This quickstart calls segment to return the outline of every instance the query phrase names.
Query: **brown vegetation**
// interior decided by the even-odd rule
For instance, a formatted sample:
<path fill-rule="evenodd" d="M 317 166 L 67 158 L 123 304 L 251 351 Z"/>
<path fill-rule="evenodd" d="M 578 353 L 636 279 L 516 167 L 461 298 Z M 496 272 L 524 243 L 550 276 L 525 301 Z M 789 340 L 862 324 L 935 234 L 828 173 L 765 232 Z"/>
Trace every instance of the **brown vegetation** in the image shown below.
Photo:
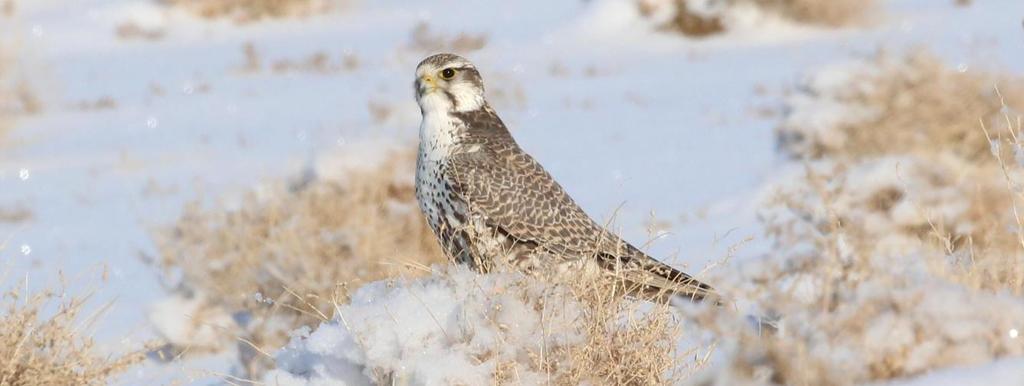
<path fill-rule="evenodd" d="M 282 58 L 275 60 L 269 65 L 269 69 L 277 74 L 298 73 L 310 73 L 324 75 L 356 71 L 361 65 L 359 57 L 353 53 L 348 51 L 341 53 L 336 59 L 329 53 L 321 50 L 312 53 L 301 59 Z M 240 72 L 251 73 L 264 71 L 263 65 L 264 59 L 253 43 L 249 42 L 242 46 L 242 52 L 245 60 L 243 65 L 239 67 Z"/>
<path fill-rule="evenodd" d="M 563 329 L 582 333 L 584 339 L 577 343 L 557 347 L 540 367 L 552 374 L 552 384 L 565 386 L 585 384 L 622 385 L 662 385 L 679 384 L 694 372 L 705 365 L 705 347 L 693 347 L 684 352 L 680 352 L 679 341 L 683 335 L 683 328 L 673 307 L 658 295 L 640 298 L 627 297 L 625 293 L 636 293 L 634 285 L 618 280 L 597 280 L 591 275 L 572 274 L 548 281 L 550 286 L 568 288 L 572 300 L 579 302 L 580 316 Z"/>
<path fill-rule="evenodd" d="M 661 15 L 663 28 L 693 37 L 703 37 L 724 32 L 730 28 L 728 14 L 732 8 L 743 7 L 756 7 L 765 12 L 796 23 L 836 28 L 862 23 L 877 11 L 877 3 L 872 0 L 834 0 L 828 1 L 806 0 L 728 0 L 715 3 L 709 7 L 697 8 L 691 0 L 636 0 L 641 12 L 645 16 Z"/>
<path fill-rule="evenodd" d="M 211 19 L 227 18 L 239 22 L 249 22 L 258 21 L 262 19 L 312 15 L 325 12 L 338 5 L 338 1 L 322 0 L 161 0 L 166 4 L 184 9 L 201 17 Z"/>
<path fill-rule="evenodd" d="M 761 337 L 738 321 L 715 314 L 700 314 L 701 324 L 733 340 L 724 365 L 700 383 L 708 385 L 743 384 L 855 384 L 911 376 L 947 367 L 976 365 L 1004 357 L 1024 355 L 1024 343 L 1017 339 L 1016 321 L 1024 317 L 1018 296 L 1024 292 L 1024 225 L 1017 214 L 1024 199 L 1018 189 L 1024 170 L 1015 155 L 1021 154 L 1021 114 L 1009 104 L 1012 99 L 993 88 L 1020 82 L 1012 77 L 985 72 L 971 73 L 952 69 L 933 57 L 919 52 L 898 59 L 884 54 L 855 66 L 824 72 L 825 79 L 813 79 L 791 98 L 786 120 L 779 131 L 784 150 L 807 161 L 803 172 L 777 183 L 761 216 L 775 245 L 765 260 L 745 269 L 735 292 L 753 300 L 766 315 L 778 318 L 778 333 Z M 825 112 L 827 119 L 806 115 Z"/>
<path fill-rule="evenodd" d="M 655 298 L 636 299 L 624 295 L 633 292 L 632 284 L 618 280 L 597 280 L 605 272 L 595 266 L 575 266 L 564 271 L 539 268 L 527 274 L 498 260 L 489 273 L 481 274 L 463 266 L 450 266 L 435 270 L 430 277 L 372 284 L 355 293 L 352 304 L 339 304 L 335 321 L 321 325 L 317 332 L 293 340 L 278 356 L 280 368 L 264 377 L 265 384 L 284 384 L 288 378 L 300 378 L 316 384 L 336 375 L 335 371 L 308 371 L 312 368 L 356 368 L 374 384 L 417 384 L 428 383 L 518 385 L 525 384 L 568 385 L 676 385 L 704 364 L 707 354 L 701 347 L 680 350 L 681 320 L 673 307 Z M 446 366 L 430 372 L 433 356 L 443 357 Z M 295 358 L 308 358 L 310 362 L 296 363 Z"/>
<path fill-rule="evenodd" d="M 14 3 L 10 2 L 3 6 L 4 13 L 0 13 L 0 134 L 12 127 L 16 118 L 26 114 L 35 114 L 42 110 L 43 106 L 41 101 L 32 88 L 28 80 L 21 48 L 22 41 L 21 36 L 15 28 L 17 24 Z"/>
<path fill-rule="evenodd" d="M 781 145 L 790 154 L 797 157 L 844 159 L 860 159 L 885 155 L 935 156 L 949 154 L 973 163 L 995 163 L 990 153 L 990 142 L 979 126 L 979 121 L 1000 132 L 1007 129 L 1003 108 L 1024 112 L 1024 79 L 991 71 L 971 69 L 965 65 L 953 69 L 937 57 L 921 49 L 903 56 L 882 52 L 866 61 L 863 69 L 849 72 L 842 81 L 851 87 L 829 89 L 823 97 L 851 112 L 859 112 L 859 116 L 816 130 L 811 129 L 801 122 L 786 122 L 777 129 Z M 818 90 L 806 89 L 797 92 L 809 94 Z M 1003 91 L 997 94 L 997 86 Z"/>
<path fill-rule="evenodd" d="M 60 292 L 25 293 L 17 284 L 2 294 L 3 315 L 0 319 L 0 385 L 34 386 L 53 385 L 107 385 L 117 376 L 145 359 L 144 350 L 121 355 L 101 355 L 88 335 L 88 327 L 96 322 L 97 314 L 83 320 L 80 316 L 88 297 L 68 297 Z"/>
<path fill-rule="evenodd" d="M 444 261 L 433 235 L 422 219 L 415 202 L 410 168 L 415 162 L 411 153 L 397 153 L 382 165 L 366 170 L 355 170 L 341 182 L 316 180 L 296 186 L 247 194 L 237 209 L 204 209 L 198 204 L 188 205 L 177 225 L 160 234 L 161 265 L 170 272 L 181 272 L 182 286 L 203 296 L 210 305 L 234 314 L 247 313 L 249 321 L 241 327 L 245 346 L 253 346 L 257 351 L 270 352 L 286 342 L 288 332 L 301 326 L 309 326 L 331 317 L 333 304 L 345 301 L 349 288 L 357 288 L 363 283 L 401 275 L 418 275 L 426 265 Z M 253 365 L 251 375 L 258 373 L 258 366 Z"/>
<path fill-rule="evenodd" d="M 1005 285 L 1017 293 L 1024 291 L 1023 274 L 1006 269 L 1005 263 L 1019 263 L 1021 240 L 1015 232 L 1006 232 L 1020 225 L 1015 216 L 1019 198 L 1014 187 L 1023 173 L 1019 163 L 1019 112 L 1024 110 L 1024 80 L 993 72 L 952 69 L 930 54 L 917 51 L 901 58 L 882 53 L 867 62 L 871 69 L 853 70 L 839 87 L 813 87 L 799 92 L 845 107 L 850 116 L 838 119 L 834 125 L 813 127 L 804 119 L 789 119 L 778 129 L 781 147 L 793 156 L 832 162 L 831 170 L 823 173 L 829 183 L 822 186 L 836 198 L 834 215 L 847 231 L 870 237 L 853 237 L 877 249 L 881 238 L 899 235 L 919 240 L 971 267 L 972 276 L 987 270 L 986 280 L 971 280 L 988 288 Z M 873 166 L 888 162 L 887 170 L 869 171 Z M 1004 274 L 982 268 L 995 263 Z M 843 182 L 856 173 L 863 174 L 851 183 Z M 865 173 L 873 176 L 868 184 L 862 180 Z"/>
<path fill-rule="evenodd" d="M 419 22 L 410 33 L 409 48 L 426 53 L 448 52 L 467 53 L 479 50 L 486 46 L 488 39 L 486 34 L 479 34 L 459 33 L 452 37 L 450 37 L 443 33 L 433 31 L 429 24 L 425 22 Z"/>

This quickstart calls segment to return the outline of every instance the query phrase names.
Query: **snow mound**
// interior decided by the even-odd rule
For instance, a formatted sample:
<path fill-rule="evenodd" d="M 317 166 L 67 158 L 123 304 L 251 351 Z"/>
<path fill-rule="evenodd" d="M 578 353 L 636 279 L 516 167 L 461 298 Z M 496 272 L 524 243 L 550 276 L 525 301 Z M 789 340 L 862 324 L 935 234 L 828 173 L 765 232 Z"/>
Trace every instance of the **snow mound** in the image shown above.
<path fill-rule="evenodd" d="M 582 339 L 571 323 L 579 315 L 579 305 L 568 298 L 564 292 L 548 289 L 517 274 L 479 275 L 464 268 L 454 268 L 449 275 L 408 282 L 400 286 L 381 281 L 364 286 L 353 295 L 351 303 L 338 307 L 336 321 L 323 324 L 315 332 L 298 334 L 276 357 L 278 369 L 267 374 L 264 379 L 269 384 L 298 385 L 358 385 L 388 379 L 404 384 L 489 384 L 501 367 L 517 366 L 519 381 L 525 384 L 541 383 L 545 375 L 529 368 L 534 357 L 545 352 L 545 345 L 564 345 Z"/>
<path fill-rule="evenodd" d="M 617 382 L 617 378 L 595 363 L 632 372 L 646 382 L 649 376 L 662 380 L 682 358 L 674 357 L 675 335 L 665 332 L 675 331 L 649 316 L 659 314 L 657 307 L 648 307 L 647 312 L 597 314 L 611 323 L 591 323 L 592 317 L 601 307 L 590 301 L 591 292 L 578 292 L 570 286 L 549 285 L 535 277 L 516 273 L 479 274 L 464 267 L 452 267 L 426 278 L 397 282 L 380 281 L 364 286 L 353 295 L 350 303 L 338 306 L 334 320 L 323 324 L 314 331 L 300 330 L 276 356 L 277 369 L 267 373 L 262 380 L 269 385 L 355 385 L 388 384 L 437 385 L 460 384 L 568 384 Z M 600 341 L 612 336 L 619 353 L 615 360 L 594 357 L 604 347 Z M 653 342 L 659 342 L 661 349 L 649 347 Z M 600 304 L 619 304 L 623 301 L 611 301 Z"/>

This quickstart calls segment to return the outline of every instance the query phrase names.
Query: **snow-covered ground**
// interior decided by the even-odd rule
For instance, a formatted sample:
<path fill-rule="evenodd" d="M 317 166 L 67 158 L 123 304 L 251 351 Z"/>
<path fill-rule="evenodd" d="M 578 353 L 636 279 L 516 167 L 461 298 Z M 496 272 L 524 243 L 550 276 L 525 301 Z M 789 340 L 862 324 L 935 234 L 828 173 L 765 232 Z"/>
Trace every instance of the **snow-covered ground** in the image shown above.
<path fill-rule="evenodd" d="M 626 238 L 639 244 L 656 236 L 648 248 L 653 255 L 695 271 L 724 257 L 729 247 L 751 236 L 755 240 L 739 249 L 739 257 L 754 256 L 765 247 L 755 218 L 754 195 L 785 161 L 776 152 L 772 119 L 759 116 L 758 109 L 777 107 L 782 91 L 805 73 L 880 47 L 929 46 L 952 64 L 981 63 L 1024 74 L 1023 3 L 1018 0 L 992 0 L 957 8 L 952 1 L 896 0 L 884 3 L 885 15 L 867 27 L 825 31 L 767 20 L 700 42 L 652 30 L 629 2 L 612 0 L 547 2 L 363 1 L 311 18 L 244 24 L 202 20 L 146 0 L 33 0 L 18 2 L 21 55 L 46 106 L 41 114 L 23 119 L 0 142 L 0 205 L 23 206 L 34 214 L 28 222 L 0 223 L 0 278 L 8 282 L 28 277 L 33 286 L 56 282 L 56 270 L 83 277 L 81 287 L 92 286 L 104 270 L 110 274 L 96 296 L 96 304 L 114 301 L 95 336 L 111 351 L 130 347 L 155 336 L 146 317 L 147 308 L 166 295 L 158 272 L 144 261 L 156 254 L 150 231 L 174 220 L 188 200 L 220 200 L 269 180 L 293 175 L 320 158 L 358 150 L 382 140 L 413 144 L 419 117 L 410 86 L 414 66 L 427 52 L 415 46 L 411 34 L 419 22 L 449 41 L 459 33 L 487 36 L 484 48 L 465 54 L 481 69 L 495 106 L 524 148 L 536 156 L 591 215 L 614 220 Z M 145 367 L 124 382 L 134 385 L 184 372 L 195 377 L 228 371 L 225 361 L 213 359 Z M 332 63 L 355 57 L 355 65 L 326 72 L 271 69 L 273 63 L 285 59 L 300 62 L 321 51 Z M 990 373 L 1019 377 L 1020 362 L 1009 361 L 943 378 L 938 374 L 911 384 L 966 384 L 952 380 Z M 118 37 L 116 30 L 127 22 L 163 33 L 157 40 Z M 78 104 L 110 97 L 117 105 L 110 109 L 80 109 Z M 243 47 L 250 42 L 261 62 L 258 69 L 249 69 Z"/>

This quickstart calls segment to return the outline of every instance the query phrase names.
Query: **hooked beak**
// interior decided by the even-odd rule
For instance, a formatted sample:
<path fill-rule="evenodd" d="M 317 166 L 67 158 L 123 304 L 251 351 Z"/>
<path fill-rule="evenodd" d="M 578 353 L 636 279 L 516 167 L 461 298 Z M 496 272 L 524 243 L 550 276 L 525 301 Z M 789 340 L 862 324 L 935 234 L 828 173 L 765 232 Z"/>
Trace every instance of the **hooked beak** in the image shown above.
<path fill-rule="evenodd" d="M 417 93 L 421 96 L 433 91 L 437 88 L 436 80 L 433 76 L 429 75 L 425 75 L 420 77 L 416 80 L 416 85 Z"/>

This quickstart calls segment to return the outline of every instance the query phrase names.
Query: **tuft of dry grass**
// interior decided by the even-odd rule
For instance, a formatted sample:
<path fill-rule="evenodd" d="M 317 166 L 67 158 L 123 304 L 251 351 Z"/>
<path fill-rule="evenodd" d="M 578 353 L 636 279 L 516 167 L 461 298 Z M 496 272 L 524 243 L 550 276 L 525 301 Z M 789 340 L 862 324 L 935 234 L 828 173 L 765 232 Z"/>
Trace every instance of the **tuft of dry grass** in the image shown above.
<path fill-rule="evenodd" d="M 349 288 L 356 288 L 364 283 L 400 275 L 419 275 L 428 264 L 445 261 L 434 237 L 422 218 L 416 205 L 411 167 L 414 163 L 414 152 L 396 152 L 384 164 L 365 170 L 355 170 L 342 181 L 312 180 L 286 188 L 281 187 L 247 194 L 235 209 L 206 209 L 198 204 L 189 205 L 176 225 L 160 234 L 158 242 L 162 265 L 169 274 L 181 274 L 181 287 L 203 297 L 209 306 L 226 310 L 230 315 L 247 315 L 238 327 L 243 349 L 270 352 L 285 343 L 289 331 L 330 319 L 332 305 L 347 298 Z M 258 362 L 267 360 L 266 356 L 256 356 L 247 362 L 249 377 L 260 373 Z"/>
<path fill-rule="evenodd" d="M 93 341 L 87 336 L 89 327 L 97 316 L 81 319 L 81 313 L 89 297 L 72 297 L 59 292 L 26 293 L 16 285 L 2 293 L 3 315 L 0 319 L 0 385 L 36 386 L 51 385 L 105 385 L 146 358 L 143 350 L 122 355 L 106 355 L 98 353 Z"/>
<path fill-rule="evenodd" d="M 359 57 L 354 53 L 345 51 L 335 59 L 327 52 L 321 50 L 312 53 L 301 59 L 284 58 L 275 60 L 268 66 L 271 71 L 278 74 L 297 73 L 309 73 L 325 75 L 356 71 L 361 65 Z M 249 42 L 242 46 L 242 52 L 245 59 L 244 64 L 238 68 L 242 73 L 253 73 L 263 71 L 263 58 L 253 43 Z"/>
<path fill-rule="evenodd" d="M 918 52 L 897 60 L 884 55 L 863 64 L 824 72 L 792 98 L 780 134 L 784 150 L 804 159 L 804 169 L 773 187 L 761 215 L 774 246 L 765 259 L 744 269 L 734 291 L 752 300 L 761 311 L 777 320 L 778 332 L 764 337 L 742 327 L 743 321 L 710 313 L 698 314 L 699 323 L 727 340 L 726 361 L 696 384 L 705 385 L 756 384 L 858 384 L 911 376 L 951 366 L 968 366 L 1024 354 L 1024 342 L 1016 338 L 1024 310 L 1019 297 L 1024 291 L 1024 222 L 1019 215 L 1024 199 L 1019 188 L 1024 171 L 1021 161 L 1021 113 L 1000 89 L 1019 81 L 1001 74 L 953 71 L 933 57 Z"/>
<path fill-rule="evenodd" d="M 521 384 L 525 381 L 518 373 L 526 372 L 544 374 L 545 384 L 567 386 L 586 384 L 605 385 L 660 385 L 678 384 L 705 365 L 706 356 L 691 360 L 687 356 L 697 354 L 701 347 L 695 347 L 681 353 L 679 343 L 683 333 L 682 319 L 663 294 L 639 295 L 637 284 L 624 280 L 631 275 L 624 270 L 613 277 L 592 266 L 567 271 L 545 269 L 520 278 L 509 290 L 523 292 L 516 295 L 543 315 L 556 312 L 549 309 L 572 310 L 569 315 L 550 317 L 557 324 L 544 327 L 538 339 L 544 342 L 539 351 L 526 349 L 528 360 L 497 367 L 494 377 L 495 384 Z M 516 267 L 500 266 L 494 272 L 516 272 Z M 494 329 L 501 331 L 504 327 L 496 322 Z M 525 342 L 519 342 L 520 348 L 529 347 Z M 516 338 L 509 336 L 508 341 L 514 342 Z"/>
<path fill-rule="evenodd" d="M 115 30 L 115 34 L 119 39 L 126 40 L 132 40 L 136 39 L 152 41 L 156 41 L 164 38 L 166 34 L 165 30 L 161 28 L 146 27 L 132 21 L 128 21 L 118 25 Z"/>
<path fill-rule="evenodd" d="M 1010 356 L 1024 356 L 1024 342 L 1015 339 L 1018 323 L 1024 316 L 1024 307 L 1019 296 L 1024 244 L 1008 245 L 988 249 L 965 247 L 953 249 L 931 239 L 953 237 L 942 232 L 969 226 L 974 214 L 963 209 L 972 196 L 951 186 L 934 186 L 921 183 L 921 174 L 944 170 L 905 160 L 901 168 L 910 181 L 902 188 L 886 187 L 887 182 L 867 187 L 858 186 L 873 181 L 862 174 L 866 169 L 875 174 L 896 174 L 890 162 L 867 163 L 844 171 L 812 164 L 795 183 L 814 199 L 785 190 L 778 192 L 764 221 L 776 244 L 765 261 L 747 268 L 735 293 L 751 299 L 764 314 L 777 318 L 778 333 L 762 336 L 744 327 L 742 321 L 713 314 L 700 315 L 700 324 L 731 341 L 724 365 L 696 384 L 707 385 L 753 384 L 815 384 L 850 385 L 913 376 L 945 367 L 977 365 Z M 1011 238 L 1020 231 L 1010 230 L 1003 221 L 1002 227 L 985 229 L 987 237 Z M 1012 204 L 1002 200 L 1003 208 L 992 208 L 984 215 L 990 220 L 1004 219 Z M 924 229 L 902 229 L 908 222 L 919 224 Z M 941 227 L 937 218 L 946 215 L 949 222 Z M 932 189 L 939 190 L 932 195 L 919 195 Z"/>
<path fill-rule="evenodd" d="M 21 223 L 31 221 L 35 214 L 29 209 L 21 205 L 16 205 L 14 206 L 0 206 L 0 223 Z"/>
<path fill-rule="evenodd" d="M 1016 293 L 1024 292 L 1024 277 L 1017 268 L 1009 269 L 1005 264 L 1020 265 L 1022 239 L 1017 233 L 1005 231 L 1019 226 L 1017 187 L 1021 176 L 1018 113 L 1024 110 L 1024 79 L 997 73 L 949 68 L 931 54 L 919 50 L 899 58 L 882 53 L 858 67 L 829 72 L 811 81 L 790 99 L 790 114 L 777 130 L 781 148 L 792 156 L 830 164 L 829 170 L 819 172 L 830 182 L 821 186 L 836 198 L 833 215 L 854 237 L 878 250 L 895 245 L 908 245 L 907 241 L 883 242 L 890 239 L 917 240 L 958 262 L 957 271 L 972 277 L 975 285 L 991 289 L 1005 287 Z M 807 188 L 793 196 L 814 197 Z M 815 210 L 803 209 L 806 214 L 821 210 L 820 202 Z M 822 117 L 815 110 L 829 111 Z"/>
<path fill-rule="evenodd" d="M 926 156 L 949 153 L 973 163 L 995 162 L 990 155 L 990 142 L 978 126 L 979 120 L 999 130 L 1007 129 L 1003 114 L 1004 107 L 1019 111 L 1024 110 L 1024 79 L 990 71 L 970 69 L 965 65 L 953 69 L 934 55 L 924 50 L 917 50 L 905 55 L 896 55 L 880 52 L 853 70 L 839 69 L 822 73 L 803 86 L 791 100 L 791 108 L 806 109 L 812 103 L 819 104 L 827 114 L 834 114 L 836 105 L 844 116 L 838 121 L 831 117 L 816 118 L 799 113 L 790 115 L 776 131 L 783 151 L 797 157 L 844 159 L 858 159 L 892 154 Z M 850 87 L 829 87 L 837 82 Z M 995 85 L 1001 85 L 1002 95 L 997 94 Z"/>
<path fill-rule="evenodd" d="M 955 256 L 959 259 L 948 275 L 971 287 L 992 290 L 1007 290 L 1016 295 L 1024 294 L 1024 218 L 1021 213 L 1024 206 L 1024 193 L 1020 188 L 1024 182 L 1024 139 L 1020 137 L 1024 130 L 1024 112 L 1011 108 L 1003 104 L 1003 130 L 994 129 L 982 121 L 981 126 L 991 145 L 991 153 L 1001 173 L 1002 189 L 977 189 L 969 196 L 974 199 L 971 206 L 972 216 L 982 232 L 988 232 L 985 238 L 979 237 L 979 242 L 971 240 L 971 248 L 965 253 Z M 949 255 L 954 254 L 947 248 Z"/>
<path fill-rule="evenodd" d="M 878 2 L 871 0 L 832 0 L 828 1 L 806 0 L 732 0 L 737 4 L 752 4 L 768 12 L 776 14 L 801 24 L 817 25 L 829 27 L 841 27 L 864 22 L 870 16 L 877 12 Z"/>
<path fill-rule="evenodd" d="M 690 7 L 686 0 L 638 0 L 637 5 L 641 14 L 648 18 L 659 19 L 659 23 L 663 29 L 689 36 L 698 38 L 710 36 L 724 32 L 727 28 L 721 15 L 715 12 L 703 12 Z"/>
<path fill-rule="evenodd" d="M 451 38 L 442 32 L 435 32 L 427 22 L 420 22 L 413 29 L 410 34 L 410 40 L 408 47 L 411 49 L 426 53 L 449 52 L 467 53 L 479 50 L 486 46 L 488 39 L 486 34 L 472 34 L 461 32 Z"/>
<path fill-rule="evenodd" d="M 16 10 L 13 1 L 3 5 L 0 14 L 0 134 L 12 127 L 15 119 L 19 116 L 38 113 L 43 107 L 42 102 L 30 85 L 21 53 L 22 39 L 16 28 Z"/>
<path fill-rule="evenodd" d="M 338 5 L 339 1 L 325 0 L 160 0 L 165 4 L 183 9 L 198 16 L 209 19 L 229 19 L 242 23 L 258 21 L 263 19 L 293 17 L 304 17 L 329 11 Z"/>
<path fill-rule="evenodd" d="M 538 365 L 551 375 L 551 384 L 568 386 L 584 384 L 631 385 L 679 384 L 693 372 L 705 365 L 702 359 L 692 361 L 686 356 L 697 353 L 697 348 L 680 353 L 679 342 L 683 334 L 681 320 L 667 300 L 652 297 L 630 298 L 626 294 L 635 293 L 629 284 L 619 280 L 596 280 L 590 275 L 573 275 L 548 281 L 549 285 L 560 286 L 568 289 L 572 299 L 579 304 L 580 314 L 572 323 L 571 329 L 582 334 L 583 339 L 573 344 L 556 347 L 551 355 Z"/>
<path fill-rule="evenodd" d="M 662 28 L 693 37 L 704 37 L 724 32 L 731 27 L 732 13 L 741 8 L 755 8 L 761 11 L 796 23 L 834 28 L 849 26 L 866 22 L 869 17 L 877 12 L 878 4 L 872 0 L 834 0 L 828 1 L 806 0 L 728 0 L 717 2 L 702 2 L 687 0 L 636 0 L 641 14 L 659 21 Z"/>

